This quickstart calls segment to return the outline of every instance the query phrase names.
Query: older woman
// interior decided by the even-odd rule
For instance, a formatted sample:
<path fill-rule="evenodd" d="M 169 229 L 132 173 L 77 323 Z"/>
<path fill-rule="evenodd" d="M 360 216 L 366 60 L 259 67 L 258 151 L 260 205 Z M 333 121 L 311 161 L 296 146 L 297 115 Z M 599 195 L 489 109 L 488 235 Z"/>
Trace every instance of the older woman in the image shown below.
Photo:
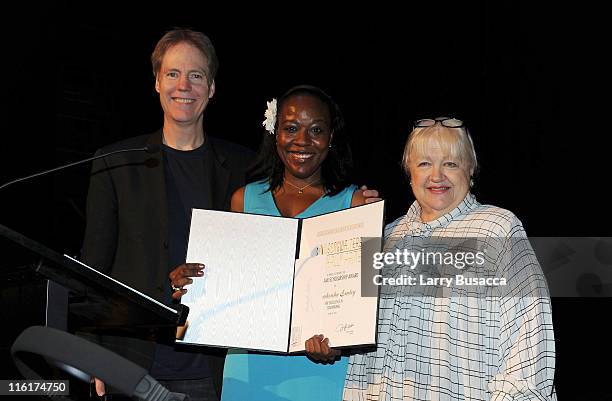
<path fill-rule="evenodd" d="M 472 177 L 478 165 L 471 137 L 460 120 L 448 118 L 418 120 L 405 146 L 403 163 L 416 199 L 406 214 L 385 228 L 385 252 L 409 250 L 414 252 L 427 251 L 423 246 L 424 240 L 466 239 L 473 238 L 492 244 L 495 252 L 484 253 L 483 259 L 490 266 L 463 268 L 462 273 L 482 278 L 494 276 L 505 279 L 485 283 L 475 280 L 476 285 L 462 285 L 458 282 L 442 283 L 423 280 L 423 272 L 432 271 L 432 266 L 407 269 L 396 261 L 382 268 L 387 276 L 397 276 L 400 272 L 414 275 L 413 285 L 382 286 L 379 308 L 378 347 L 371 352 L 351 356 L 344 391 L 344 400 L 494 400 L 531 399 L 546 400 L 555 398 L 553 387 L 555 351 L 551 315 L 551 307 L 545 279 L 519 219 L 509 211 L 494 206 L 480 204 L 470 192 Z"/>

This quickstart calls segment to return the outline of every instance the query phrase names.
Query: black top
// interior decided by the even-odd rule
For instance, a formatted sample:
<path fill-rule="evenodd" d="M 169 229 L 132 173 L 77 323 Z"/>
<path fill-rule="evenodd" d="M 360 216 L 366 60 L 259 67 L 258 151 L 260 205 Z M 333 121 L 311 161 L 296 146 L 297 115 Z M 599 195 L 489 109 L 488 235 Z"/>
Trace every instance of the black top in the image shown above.
<path fill-rule="evenodd" d="M 204 182 L 205 176 L 203 158 L 207 156 L 206 144 L 192 151 L 180 151 L 164 145 L 163 150 L 164 168 L 168 206 L 168 273 L 181 264 L 185 264 L 192 208 L 204 208 L 206 193 Z M 168 345 L 158 344 L 154 361 L 151 371 L 152 376 L 158 379 L 196 379 L 210 376 L 210 370 L 204 355 L 196 352 L 181 352 Z M 171 288 L 168 280 L 166 303 L 171 303 Z"/>
<path fill-rule="evenodd" d="M 168 232 L 169 272 L 179 265 L 185 263 L 192 208 L 204 208 L 207 194 L 204 183 L 205 177 L 203 159 L 208 154 L 206 144 L 192 151 L 180 151 L 163 145 L 167 197 L 168 201 Z"/>
<path fill-rule="evenodd" d="M 126 152 L 93 161 L 87 208 L 87 223 L 82 258 L 85 263 L 162 302 L 168 298 L 170 292 L 168 270 L 170 265 L 168 235 L 168 206 L 164 157 L 167 152 L 160 151 L 154 154 L 143 152 Z M 245 173 L 253 157 L 253 152 L 241 146 L 206 135 L 207 156 L 203 158 L 205 208 L 215 210 L 229 210 L 232 192 L 244 184 Z M 104 335 L 100 340 L 102 345 L 150 370 L 157 345 L 149 337 L 137 338 L 130 332 L 129 335 Z M 97 154 L 114 150 L 156 145 L 162 147 L 162 133 L 161 129 L 153 134 L 130 138 L 100 149 Z M 225 350 L 207 348 L 201 351 L 206 353 L 217 393 L 221 393 L 222 372 Z"/>

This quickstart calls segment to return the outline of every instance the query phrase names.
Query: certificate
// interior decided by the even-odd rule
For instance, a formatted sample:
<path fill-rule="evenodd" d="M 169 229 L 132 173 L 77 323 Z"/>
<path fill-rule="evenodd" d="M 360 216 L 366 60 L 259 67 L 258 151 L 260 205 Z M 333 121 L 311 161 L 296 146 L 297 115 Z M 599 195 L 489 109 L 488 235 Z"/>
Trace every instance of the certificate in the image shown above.
<path fill-rule="evenodd" d="M 362 278 L 362 261 L 372 260 L 371 253 L 380 251 L 384 216 L 384 200 L 374 203 L 304 219 L 193 209 L 187 256 L 187 262 L 205 263 L 204 275 L 193 280 L 181 302 L 190 308 L 185 334 L 179 342 L 220 347 L 230 347 L 284 353 L 304 351 L 304 341 L 316 334 L 323 334 L 330 339 L 330 345 L 337 347 L 376 344 L 377 296 L 362 296 L 362 290 L 373 281 Z M 371 265 L 364 270 L 371 271 Z"/>

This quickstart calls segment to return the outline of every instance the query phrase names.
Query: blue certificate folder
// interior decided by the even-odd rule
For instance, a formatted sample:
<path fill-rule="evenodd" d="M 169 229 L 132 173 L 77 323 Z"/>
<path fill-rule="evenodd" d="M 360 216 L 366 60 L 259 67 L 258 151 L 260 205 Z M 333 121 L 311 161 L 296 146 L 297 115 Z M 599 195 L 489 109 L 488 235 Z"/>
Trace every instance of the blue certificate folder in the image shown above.
<path fill-rule="evenodd" d="M 304 342 L 314 334 L 325 333 L 334 347 L 376 344 L 377 297 L 364 294 L 378 294 L 377 290 L 362 291 L 368 284 L 362 273 L 362 261 L 372 260 L 370 255 L 381 250 L 384 219 L 384 200 L 370 204 L 303 219 L 197 209 L 193 209 L 187 257 L 188 262 L 205 264 L 204 275 L 195 279 L 181 300 L 190 310 L 184 335 L 180 341 L 185 343 L 283 353 L 304 352 Z"/>

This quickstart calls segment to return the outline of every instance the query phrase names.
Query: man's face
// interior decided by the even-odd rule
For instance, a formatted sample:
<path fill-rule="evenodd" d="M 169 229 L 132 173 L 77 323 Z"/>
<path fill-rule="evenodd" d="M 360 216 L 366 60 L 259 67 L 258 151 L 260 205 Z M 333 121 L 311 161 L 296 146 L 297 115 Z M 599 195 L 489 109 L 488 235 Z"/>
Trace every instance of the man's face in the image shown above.
<path fill-rule="evenodd" d="M 160 102 L 164 112 L 164 124 L 192 125 L 200 123 L 205 109 L 210 98 L 214 95 L 215 89 L 214 80 L 209 86 L 208 79 L 209 74 L 207 60 L 200 50 L 189 44 L 183 42 L 169 48 L 163 58 L 160 70 L 156 78 L 155 88 L 160 95 Z"/>

